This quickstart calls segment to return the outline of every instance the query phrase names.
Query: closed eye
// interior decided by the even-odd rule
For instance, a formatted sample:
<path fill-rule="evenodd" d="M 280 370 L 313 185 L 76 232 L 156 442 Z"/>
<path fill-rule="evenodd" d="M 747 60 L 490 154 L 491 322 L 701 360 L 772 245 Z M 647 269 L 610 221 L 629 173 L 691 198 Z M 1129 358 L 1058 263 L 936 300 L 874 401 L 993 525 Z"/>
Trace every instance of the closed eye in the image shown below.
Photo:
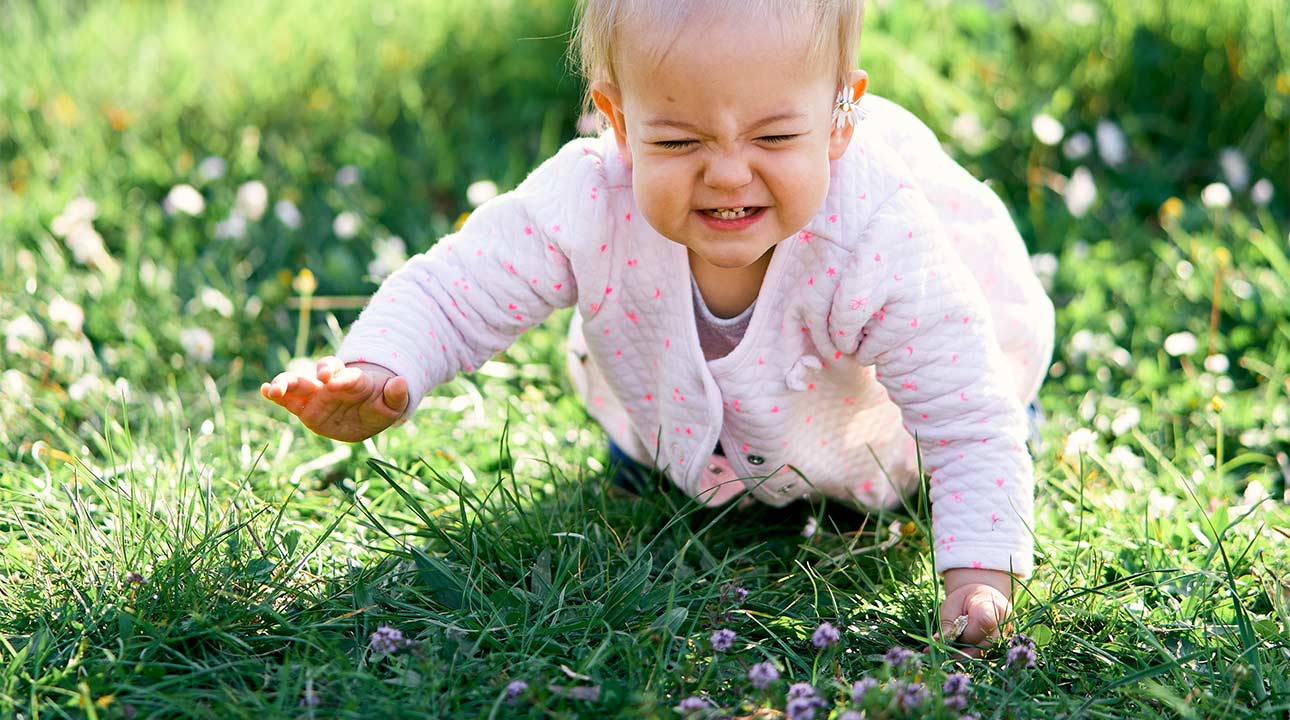
<path fill-rule="evenodd" d="M 767 136 L 759 138 L 762 143 L 775 144 L 786 142 L 798 137 L 797 135 L 774 135 L 772 136 Z"/>
<path fill-rule="evenodd" d="M 677 149 L 681 149 L 688 147 L 695 142 L 691 140 L 674 140 L 670 141 L 658 141 L 653 144 L 662 148 L 672 150 Z"/>

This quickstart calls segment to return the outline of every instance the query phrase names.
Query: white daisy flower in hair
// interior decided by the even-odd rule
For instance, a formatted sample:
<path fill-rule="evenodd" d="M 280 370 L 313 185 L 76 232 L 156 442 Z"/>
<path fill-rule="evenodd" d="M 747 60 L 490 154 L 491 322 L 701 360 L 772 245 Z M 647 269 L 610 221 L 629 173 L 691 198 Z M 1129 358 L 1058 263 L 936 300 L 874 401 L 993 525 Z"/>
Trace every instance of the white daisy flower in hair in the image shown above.
<path fill-rule="evenodd" d="M 861 117 L 859 102 L 860 97 L 852 95 L 854 89 L 847 87 L 838 93 L 833 115 L 834 127 L 841 130 L 849 125 L 858 125 Z"/>

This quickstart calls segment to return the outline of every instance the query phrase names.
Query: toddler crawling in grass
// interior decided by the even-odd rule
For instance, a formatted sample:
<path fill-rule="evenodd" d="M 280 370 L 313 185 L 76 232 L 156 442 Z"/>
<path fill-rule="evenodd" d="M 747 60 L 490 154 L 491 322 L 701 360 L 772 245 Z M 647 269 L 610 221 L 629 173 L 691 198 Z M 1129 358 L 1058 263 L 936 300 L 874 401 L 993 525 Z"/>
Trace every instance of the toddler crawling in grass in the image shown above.
<path fill-rule="evenodd" d="M 611 440 L 611 454 L 629 465 L 657 468 L 686 493 L 712 506 L 744 495 L 776 506 L 821 495 L 868 508 L 893 507 L 918 489 L 918 449 L 930 481 L 936 566 L 947 590 L 940 617 L 967 644 L 986 644 L 1011 612 L 1012 579 L 1031 573 L 1033 480 L 1024 405 L 1033 399 L 1049 362 L 1053 339 L 1053 311 L 1030 267 L 1024 245 L 1000 200 L 947 156 L 929 130 L 906 110 L 866 92 L 868 77 L 854 66 L 861 19 L 861 0 L 585 0 L 578 32 L 592 100 L 610 126 L 601 137 L 573 140 L 512 191 L 481 206 L 464 225 L 386 280 L 347 335 L 337 356 L 322 359 L 312 375 L 282 373 L 261 390 L 321 436 L 362 441 L 413 413 L 421 397 L 462 370 L 472 370 L 558 308 L 576 306 L 568 345 L 572 380 Z"/>

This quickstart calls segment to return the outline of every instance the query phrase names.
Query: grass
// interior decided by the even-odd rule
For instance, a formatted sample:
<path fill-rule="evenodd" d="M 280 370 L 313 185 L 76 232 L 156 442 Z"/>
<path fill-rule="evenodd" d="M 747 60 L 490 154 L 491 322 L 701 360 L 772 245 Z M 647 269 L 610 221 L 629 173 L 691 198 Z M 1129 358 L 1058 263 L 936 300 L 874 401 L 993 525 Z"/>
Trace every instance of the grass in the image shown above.
<path fill-rule="evenodd" d="M 1060 343 L 1042 398 L 1048 418 L 1036 458 L 1038 571 L 1018 593 L 1016 629 L 1037 641 L 1035 668 L 1006 667 L 1006 646 L 961 666 L 934 643 L 919 669 L 883 663 L 890 647 L 926 647 L 938 598 L 923 501 L 906 514 L 865 516 L 835 505 L 706 510 L 664 486 L 638 500 L 609 487 L 603 440 L 563 378 L 562 314 L 481 369 L 438 388 L 411 423 L 353 447 L 314 437 L 258 397 L 255 388 L 297 354 L 293 280 L 310 268 L 320 300 L 371 292 L 367 266 L 388 234 L 424 249 L 465 211 L 464 186 L 485 177 L 507 186 L 573 132 L 580 86 L 560 69 L 569 4 L 435 1 L 370 4 L 155 4 L 123 1 L 92 4 L 41 2 L 0 7 L 0 626 L 0 717 L 677 717 L 674 707 L 694 694 L 733 717 L 778 717 L 791 682 L 812 682 L 837 717 L 859 678 L 927 681 L 932 698 L 909 713 L 884 689 L 863 699 L 870 717 L 959 718 L 940 689 L 948 671 L 971 674 L 968 711 L 983 718 L 1275 718 L 1290 715 L 1290 295 L 1287 28 L 1273 2 L 1092 3 L 1093 22 L 1031 4 L 995 11 L 985 4 L 871 7 L 864 56 L 878 90 L 918 110 L 972 170 L 995 181 L 1035 251 L 1047 253 Z M 1043 111 L 1064 122 L 1068 137 L 1109 120 L 1124 130 L 1130 158 L 1120 165 L 1036 142 L 1029 121 Z M 301 212 L 295 229 L 269 212 L 240 236 L 216 237 L 242 183 L 258 179 Z M 69 200 L 89 196 L 110 263 L 83 265 L 53 228 Z M 1229 207 L 1201 202 L 1203 188 L 1224 178 L 1216 154 L 1232 147 L 1276 192 L 1263 206 L 1235 184 Z M 342 302 L 303 325 L 311 354 L 326 352 L 354 315 Z M 1100 197 L 1084 215 L 1068 210 L 1062 186 L 1080 165 L 1092 171 Z M 207 200 L 200 216 L 166 215 L 160 202 L 177 183 L 191 183 Z M 770 660 L 780 678 L 763 691 L 747 681 L 749 667 Z M 843 630 L 839 645 L 818 649 L 809 640 L 821 621 Z M 369 640 L 383 626 L 410 641 L 388 655 Z M 346 211 L 360 220 L 358 234 L 342 238 L 332 222 Z M 192 328 L 211 332 L 210 357 L 183 339 Z M 738 634 L 732 649 L 716 653 L 710 636 L 721 627 Z M 60 320 L 59 297 L 82 309 L 85 321 Z M 228 163 L 218 178 L 198 171 L 211 154 Z M 983 130 L 974 138 L 956 121 L 972 113 Z M 358 184 L 335 182 L 343 166 L 359 168 Z"/>

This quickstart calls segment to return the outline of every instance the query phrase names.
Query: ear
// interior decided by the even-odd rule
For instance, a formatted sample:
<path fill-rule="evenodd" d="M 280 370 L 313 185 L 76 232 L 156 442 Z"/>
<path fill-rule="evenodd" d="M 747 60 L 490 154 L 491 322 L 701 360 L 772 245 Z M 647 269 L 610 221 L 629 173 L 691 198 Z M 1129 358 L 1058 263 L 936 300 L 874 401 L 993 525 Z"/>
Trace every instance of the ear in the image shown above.
<path fill-rule="evenodd" d="M 628 142 L 627 127 L 623 111 L 621 90 L 615 85 L 611 83 L 601 81 L 594 83 L 591 87 L 591 94 L 593 101 L 599 110 L 605 115 L 614 131 L 614 135 L 625 163 L 630 170 L 632 163 L 630 148 Z"/>
<path fill-rule="evenodd" d="M 855 129 L 855 125 L 849 124 L 845 127 L 840 129 L 835 127 L 831 130 L 829 153 L 830 160 L 837 160 L 842 157 L 849 145 Z M 853 99 L 858 100 L 864 95 L 867 90 L 869 80 L 866 71 L 856 69 L 847 73 L 844 89 L 849 88 Z"/>

